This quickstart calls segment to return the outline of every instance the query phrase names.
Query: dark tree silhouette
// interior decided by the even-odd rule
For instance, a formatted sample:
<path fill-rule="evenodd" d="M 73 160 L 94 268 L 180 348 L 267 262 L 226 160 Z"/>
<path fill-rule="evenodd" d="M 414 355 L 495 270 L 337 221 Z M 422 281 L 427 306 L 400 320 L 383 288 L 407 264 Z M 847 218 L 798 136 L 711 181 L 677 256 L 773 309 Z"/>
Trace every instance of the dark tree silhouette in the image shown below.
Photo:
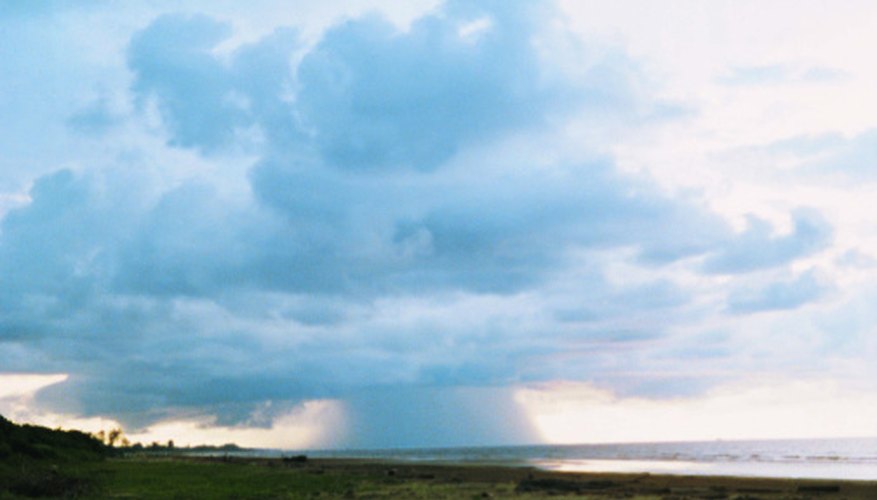
<path fill-rule="evenodd" d="M 121 428 L 116 428 L 109 431 L 106 442 L 110 447 L 114 446 L 116 442 L 122 436 L 122 432 Z"/>

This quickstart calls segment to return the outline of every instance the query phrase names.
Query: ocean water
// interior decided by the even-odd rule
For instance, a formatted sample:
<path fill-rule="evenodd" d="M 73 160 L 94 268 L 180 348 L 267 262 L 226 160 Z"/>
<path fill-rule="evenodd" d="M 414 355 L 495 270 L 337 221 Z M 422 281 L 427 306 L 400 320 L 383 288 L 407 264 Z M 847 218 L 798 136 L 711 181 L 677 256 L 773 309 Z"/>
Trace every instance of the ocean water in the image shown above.
<path fill-rule="evenodd" d="M 418 449 L 287 451 L 286 454 L 305 453 L 312 457 L 381 459 L 427 463 L 451 463 L 494 464 L 516 466 L 534 466 L 550 470 L 616 472 L 642 472 L 670 474 L 802 478 L 877 480 L 877 438 L 846 438 L 840 439 L 772 440 L 573 445 L 551 445 Z M 265 450 L 265 454 L 277 454 L 282 452 Z"/>

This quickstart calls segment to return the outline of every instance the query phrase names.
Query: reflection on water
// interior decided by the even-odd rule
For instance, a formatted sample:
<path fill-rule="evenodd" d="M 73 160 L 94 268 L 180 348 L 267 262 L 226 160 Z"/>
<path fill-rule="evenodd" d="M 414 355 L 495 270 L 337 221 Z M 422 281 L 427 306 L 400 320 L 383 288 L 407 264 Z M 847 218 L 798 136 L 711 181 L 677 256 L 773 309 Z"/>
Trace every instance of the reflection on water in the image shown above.
<path fill-rule="evenodd" d="M 602 472 L 639 473 L 749 477 L 873 480 L 877 480 L 877 464 L 845 463 L 830 464 L 798 462 L 703 462 L 618 459 L 620 460 L 572 460 L 552 461 L 534 460 L 532 464 L 544 469 L 568 472 Z"/>
<path fill-rule="evenodd" d="M 711 469 L 711 465 L 707 463 L 653 460 L 572 460 L 535 460 L 531 462 L 538 467 L 550 470 L 569 472 L 617 472 L 621 473 L 642 472 L 665 474 L 692 474 L 700 471 L 704 473 Z"/>

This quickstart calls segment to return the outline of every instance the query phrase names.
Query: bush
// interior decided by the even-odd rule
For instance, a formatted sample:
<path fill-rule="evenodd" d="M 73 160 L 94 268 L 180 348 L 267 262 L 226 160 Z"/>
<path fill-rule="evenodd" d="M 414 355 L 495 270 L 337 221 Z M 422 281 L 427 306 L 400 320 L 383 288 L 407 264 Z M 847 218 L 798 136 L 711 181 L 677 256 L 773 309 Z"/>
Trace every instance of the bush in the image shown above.
<path fill-rule="evenodd" d="M 0 416 L 0 456 L 8 460 L 17 458 L 22 459 L 51 460 L 83 460 L 100 458 L 108 455 L 109 451 L 101 442 L 89 435 L 78 431 L 66 431 L 49 429 L 41 426 L 25 425 L 17 425 Z"/>

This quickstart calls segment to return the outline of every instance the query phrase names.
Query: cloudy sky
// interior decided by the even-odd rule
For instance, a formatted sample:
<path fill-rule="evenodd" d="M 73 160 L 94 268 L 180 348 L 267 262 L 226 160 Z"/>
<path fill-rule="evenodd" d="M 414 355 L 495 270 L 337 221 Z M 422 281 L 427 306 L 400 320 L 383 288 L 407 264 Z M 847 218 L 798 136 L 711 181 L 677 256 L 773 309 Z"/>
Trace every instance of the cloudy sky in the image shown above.
<path fill-rule="evenodd" d="M 877 6 L 868 1 L 562 1 L 556 2 L 359 0 L 235 2 L 2 2 L 0 16 L 0 413 L 17 420 L 95 430 L 121 424 L 132 438 L 287 447 L 364 447 L 646 440 L 877 435 L 877 211 L 877 67 L 873 63 Z"/>

